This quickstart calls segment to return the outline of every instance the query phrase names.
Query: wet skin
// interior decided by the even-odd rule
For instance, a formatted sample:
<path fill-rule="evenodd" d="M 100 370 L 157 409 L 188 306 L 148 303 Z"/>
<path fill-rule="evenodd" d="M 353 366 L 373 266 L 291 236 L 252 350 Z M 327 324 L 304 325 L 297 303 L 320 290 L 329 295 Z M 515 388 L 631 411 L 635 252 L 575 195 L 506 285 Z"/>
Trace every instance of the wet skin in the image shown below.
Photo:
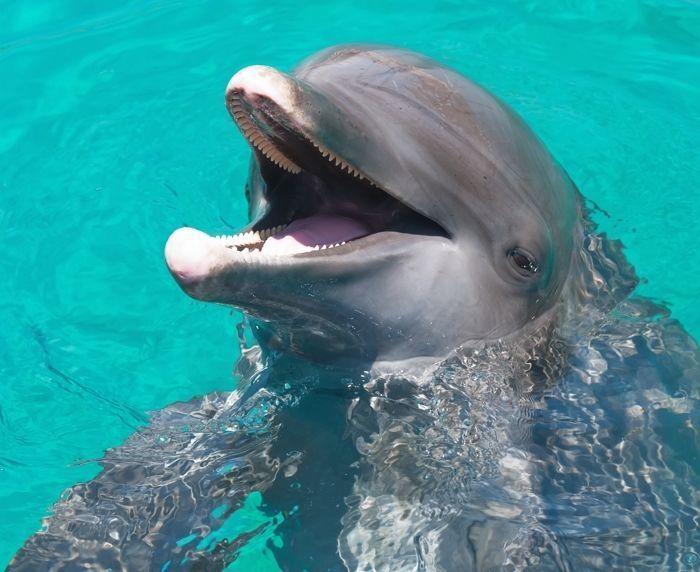
<path fill-rule="evenodd" d="M 460 74 L 420 55 L 387 47 L 347 46 L 328 49 L 306 60 L 290 75 L 262 66 L 245 67 L 230 80 L 226 93 L 227 108 L 254 151 L 246 191 L 251 222 L 238 236 L 215 238 L 190 228 L 177 229 L 166 243 L 166 263 L 180 286 L 194 298 L 238 307 L 251 317 L 255 332 L 264 346 L 294 353 L 312 361 L 383 363 L 422 357 L 443 357 L 458 346 L 524 336 L 552 317 L 570 273 L 572 254 L 580 240 L 578 194 L 567 176 L 521 119 L 502 102 Z"/>
<path fill-rule="evenodd" d="M 100 476 L 68 489 L 41 531 L 29 538 L 10 564 L 10 570 L 98 568 L 120 570 L 221 570 L 245 552 L 247 544 L 272 528 L 283 546 L 267 544 L 284 570 L 451 570 L 686 570 L 696 557 L 700 465 L 698 459 L 700 351 L 664 307 L 632 294 L 638 281 L 619 244 L 594 230 L 570 181 L 533 134 L 506 106 L 459 74 L 421 56 L 390 48 L 345 46 L 316 54 L 289 75 L 255 65 L 232 77 L 226 93 L 227 108 L 254 150 L 247 187 L 251 224 L 238 235 L 216 239 L 193 229 L 178 229 L 167 242 L 166 260 L 180 287 L 196 298 L 239 307 L 247 314 L 264 351 L 278 349 L 286 353 L 265 360 L 257 346 L 244 351 L 236 372 L 237 390 L 172 405 L 154 414 L 151 424 L 105 455 Z M 407 367 L 406 361 L 420 356 L 443 363 L 429 371 Z M 259 512 L 241 509 L 253 492 L 261 492 L 264 503 Z M 401 373 L 367 374 L 367 365 L 400 365 Z M 260 512 L 270 517 L 263 526 L 244 519 Z M 245 518 L 232 530 L 224 530 L 239 514 Z"/>

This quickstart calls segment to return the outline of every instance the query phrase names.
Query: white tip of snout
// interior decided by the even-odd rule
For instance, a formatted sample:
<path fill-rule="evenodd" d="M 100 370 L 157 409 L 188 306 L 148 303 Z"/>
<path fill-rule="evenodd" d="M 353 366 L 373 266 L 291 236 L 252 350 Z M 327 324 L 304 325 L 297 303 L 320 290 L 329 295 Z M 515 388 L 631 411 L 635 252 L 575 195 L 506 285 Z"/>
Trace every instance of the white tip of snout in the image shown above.
<path fill-rule="evenodd" d="M 213 266 L 217 241 L 205 233 L 192 228 L 184 227 L 173 232 L 165 245 L 165 260 L 170 271 L 180 282 L 189 283 L 200 280 L 209 274 Z"/>
<path fill-rule="evenodd" d="M 287 112 L 291 112 L 294 106 L 294 94 L 293 90 L 294 82 L 290 77 L 269 66 L 255 65 L 241 69 L 229 80 L 226 90 L 227 97 L 234 91 L 241 92 L 245 97 L 256 96 L 262 96 L 270 99 Z"/>

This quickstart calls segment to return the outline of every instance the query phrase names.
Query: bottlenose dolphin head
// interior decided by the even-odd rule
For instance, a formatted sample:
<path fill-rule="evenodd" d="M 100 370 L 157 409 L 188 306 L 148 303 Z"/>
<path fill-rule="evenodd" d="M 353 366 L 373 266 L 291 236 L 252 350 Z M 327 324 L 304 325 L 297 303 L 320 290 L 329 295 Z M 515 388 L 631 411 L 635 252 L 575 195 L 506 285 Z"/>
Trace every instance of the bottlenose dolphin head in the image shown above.
<path fill-rule="evenodd" d="M 254 331 L 264 345 L 318 360 L 396 361 L 419 357 L 441 357 L 461 345 L 522 335 L 546 319 L 559 300 L 569 273 L 576 240 L 578 209 L 577 195 L 569 179 L 532 132 L 513 111 L 467 78 L 420 55 L 392 48 L 369 46 L 347 46 L 326 50 L 305 61 L 290 75 L 265 66 L 252 66 L 236 73 L 227 86 L 225 101 L 230 114 L 253 151 L 246 191 L 251 223 L 236 236 L 215 237 L 187 227 L 173 232 L 164 250 L 169 269 L 181 287 L 194 298 L 236 306 L 251 316 Z"/>

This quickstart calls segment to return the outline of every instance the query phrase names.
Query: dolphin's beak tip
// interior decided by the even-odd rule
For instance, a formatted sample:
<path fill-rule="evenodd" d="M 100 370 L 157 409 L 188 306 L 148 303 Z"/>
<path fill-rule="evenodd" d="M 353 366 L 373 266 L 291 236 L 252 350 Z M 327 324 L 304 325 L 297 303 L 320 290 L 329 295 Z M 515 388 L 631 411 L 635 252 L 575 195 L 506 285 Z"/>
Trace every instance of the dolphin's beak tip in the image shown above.
<path fill-rule="evenodd" d="M 225 93 L 227 101 L 237 95 L 242 94 L 246 97 L 262 97 L 274 100 L 277 104 L 288 112 L 293 112 L 294 107 L 293 102 L 294 80 L 287 75 L 272 67 L 260 65 L 253 65 L 244 68 L 235 73 L 228 82 Z"/>
<path fill-rule="evenodd" d="M 213 242 L 212 237 L 198 230 L 188 227 L 183 227 L 174 231 L 167 240 L 164 250 L 165 259 L 169 270 L 181 285 L 196 282 L 204 278 L 210 273 L 213 251 Z"/>

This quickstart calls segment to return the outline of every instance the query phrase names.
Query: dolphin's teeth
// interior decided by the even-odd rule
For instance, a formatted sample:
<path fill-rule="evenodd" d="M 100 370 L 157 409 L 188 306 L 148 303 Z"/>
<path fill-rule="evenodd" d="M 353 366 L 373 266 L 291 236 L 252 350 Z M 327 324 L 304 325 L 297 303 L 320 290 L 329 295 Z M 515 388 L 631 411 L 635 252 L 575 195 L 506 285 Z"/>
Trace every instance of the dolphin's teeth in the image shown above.
<path fill-rule="evenodd" d="M 333 165 L 333 162 L 336 166 L 340 167 L 341 171 L 345 171 L 361 180 L 367 180 L 358 170 L 323 146 L 308 138 L 307 139 L 311 142 L 313 146 L 317 148 L 321 154 L 323 158 L 327 158 Z"/>
<path fill-rule="evenodd" d="M 266 229 L 260 237 L 266 239 L 273 236 L 279 232 L 283 227 L 283 225 L 277 225 L 277 226 Z"/>
<path fill-rule="evenodd" d="M 263 241 L 258 231 L 247 231 L 247 232 L 234 235 L 222 235 L 216 238 L 222 241 L 228 246 L 241 246 L 255 244 Z"/>
<path fill-rule="evenodd" d="M 301 168 L 285 156 L 265 134 L 248 118 L 240 100 L 234 98 L 229 103 L 229 108 L 235 122 L 247 141 L 254 147 L 260 150 L 264 156 L 284 170 L 297 174 L 301 172 Z"/>
<path fill-rule="evenodd" d="M 300 173 L 302 169 L 295 163 L 284 155 L 275 145 L 248 117 L 240 101 L 234 98 L 229 104 L 231 113 L 239 129 L 250 144 L 262 152 L 261 153 L 279 167 L 294 174 Z M 324 147 L 311 139 L 307 138 L 319 151 L 321 155 L 343 171 L 361 180 L 367 179 L 356 169 Z"/>

